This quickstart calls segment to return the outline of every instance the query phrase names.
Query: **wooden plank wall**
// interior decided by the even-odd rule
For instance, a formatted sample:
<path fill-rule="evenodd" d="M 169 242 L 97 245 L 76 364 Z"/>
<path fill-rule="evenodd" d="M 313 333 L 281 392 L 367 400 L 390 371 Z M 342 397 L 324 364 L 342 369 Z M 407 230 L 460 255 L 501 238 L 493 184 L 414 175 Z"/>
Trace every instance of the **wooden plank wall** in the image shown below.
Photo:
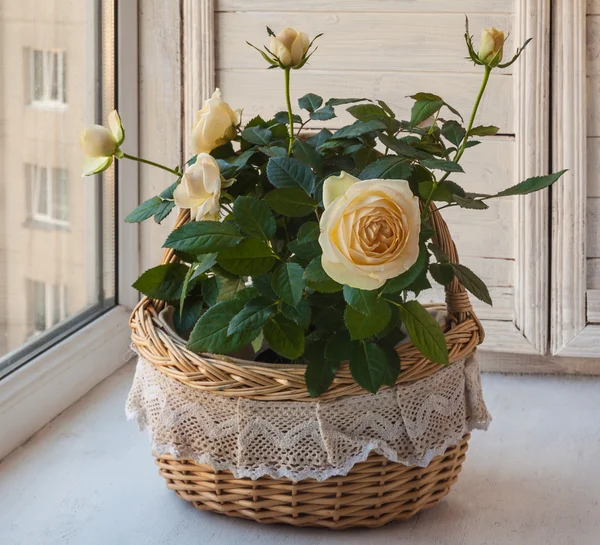
<path fill-rule="evenodd" d="M 440 94 L 467 117 L 480 85 L 482 74 L 480 69 L 465 59 L 464 30 L 464 14 L 468 13 L 476 44 L 482 27 L 496 26 L 510 32 L 514 24 L 515 0 L 394 0 L 310 0 L 289 4 L 276 0 L 216 0 L 216 82 L 233 108 L 243 108 L 246 121 L 256 114 L 267 116 L 285 108 L 282 71 L 268 70 L 259 54 L 246 45 L 246 40 L 258 46 L 267 42 L 265 24 L 277 31 L 287 25 L 305 31 L 311 36 L 324 31 L 317 52 L 306 67 L 292 74 L 292 101 L 310 91 L 328 97 L 360 96 L 385 99 L 401 118 L 408 118 L 412 101 L 405 97 L 418 91 L 428 91 Z M 490 210 L 484 212 L 449 209 L 445 214 L 464 263 L 478 273 L 488 284 L 495 303 L 493 308 L 476 303 L 480 318 L 507 321 L 514 320 L 514 203 L 509 200 L 491 202 Z M 495 192 L 513 184 L 514 142 L 514 102 L 512 69 L 493 74 L 489 90 L 483 100 L 478 122 L 501 126 L 501 136 L 486 139 L 484 143 L 465 154 L 465 175 L 457 175 L 456 180 L 468 190 L 478 192 Z M 350 116 L 340 109 L 341 115 L 324 125 L 335 128 L 350 121 Z M 436 301 L 444 300 L 441 290 L 426 293 Z M 507 48 L 511 50 L 517 45 L 510 39 Z"/>
<path fill-rule="evenodd" d="M 587 254 L 588 321 L 600 324 L 600 0 L 588 0 L 586 21 L 587 25 L 587 81 L 588 85 L 587 148 L 588 169 L 587 180 Z"/>

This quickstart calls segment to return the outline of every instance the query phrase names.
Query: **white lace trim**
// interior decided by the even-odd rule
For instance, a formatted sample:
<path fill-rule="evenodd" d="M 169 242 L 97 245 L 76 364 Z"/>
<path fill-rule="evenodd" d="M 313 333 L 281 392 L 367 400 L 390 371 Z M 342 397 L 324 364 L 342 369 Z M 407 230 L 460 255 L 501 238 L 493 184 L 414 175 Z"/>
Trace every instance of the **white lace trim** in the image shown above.
<path fill-rule="evenodd" d="M 229 470 L 238 478 L 257 479 L 265 475 L 275 478 L 285 478 L 295 481 L 311 478 L 321 481 L 333 476 L 346 475 L 355 464 L 366 460 L 372 451 L 404 465 L 425 467 L 435 457 L 460 441 L 464 434 L 475 429 L 486 429 L 491 419 L 482 397 L 479 369 L 475 356 L 471 356 L 417 382 L 381 391 L 376 395 L 367 394 L 331 401 L 299 402 L 274 402 L 225 397 L 195 390 L 167 376 L 140 357 L 126 407 L 127 418 L 137 420 L 139 427 L 148 431 L 155 454 L 190 459 L 199 464 L 207 464 L 218 470 Z"/>

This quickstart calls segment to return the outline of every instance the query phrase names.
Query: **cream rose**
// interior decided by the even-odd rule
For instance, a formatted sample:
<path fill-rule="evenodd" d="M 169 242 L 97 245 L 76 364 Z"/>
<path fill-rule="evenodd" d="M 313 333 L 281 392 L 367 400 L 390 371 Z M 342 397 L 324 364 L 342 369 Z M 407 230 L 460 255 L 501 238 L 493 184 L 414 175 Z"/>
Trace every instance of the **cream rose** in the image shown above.
<path fill-rule="evenodd" d="M 214 158 L 205 152 L 198 155 L 195 163 L 187 167 L 182 177 L 181 183 L 176 188 L 173 194 L 175 203 L 180 207 L 190 209 L 192 218 L 197 221 L 204 220 L 218 220 L 220 208 L 221 176 L 218 164 Z"/>
<path fill-rule="evenodd" d="M 339 176 L 331 176 L 324 182 L 323 193 L 324 212 L 320 220 L 320 231 L 319 242 L 323 250 L 322 265 L 326 273 L 339 283 L 365 290 L 373 290 L 382 286 L 387 280 L 395 277 L 409 269 L 416 261 L 419 251 L 420 214 L 418 198 L 412 195 L 408 182 L 401 180 L 386 180 L 378 179 L 361 181 L 343 171 Z"/>
<path fill-rule="evenodd" d="M 124 140 L 125 136 L 121 120 L 116 110 L 113 110 L 108 116 L 109 129 L 99 125 L 94 125 L 80 132 L 79 137 L 80 146 L 86 155 L 83 167 L 83 176 L 87 176 L 99 173 L 107 169 L 112 164 L 113 156 L 122 157 L 123 154 L 120 147 Z"/>
<path fill-rule="evenodd" d="M 309 48 L 309 39 L 306 33 L 297 31 L 291 28 L 285 28 L 275 36 L 271 36 L 269 46 L 271 53 L 277 57 L 283 66 L 295 67 L 301 62 Z"/>
<path fill-rule="evenodd" d="M 206 100 L 201 110 L 197 112 L 194 126 L 192 130 L 191 141 L 191 145 L 194 153 L 208 153 L 217 147 L 225 144 L 236 136 L 236 127 L 239 123 L 238 114 L 232 110 L 228 103 L 222 99 L 221 91 L 217 88 L 210 99 Z"/>
<path fill-rule="evenodd" d="M 503 54 L 503 47 L 505 40 L 504 32 L 493 27 L 490 29 L 483 29 L 482 32 L 480 48 L 478 54 L 479 59 L 485 64 L 492 67 L 496 66 L 501 62 Z"/>

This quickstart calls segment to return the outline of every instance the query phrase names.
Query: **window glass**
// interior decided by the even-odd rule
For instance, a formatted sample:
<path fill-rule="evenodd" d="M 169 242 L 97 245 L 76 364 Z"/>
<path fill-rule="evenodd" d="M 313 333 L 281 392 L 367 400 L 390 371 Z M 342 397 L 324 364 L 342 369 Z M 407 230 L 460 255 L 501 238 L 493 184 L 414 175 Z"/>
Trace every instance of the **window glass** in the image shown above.
<path fill-rule="evenodd" d="M 93 123 L 104 124 L 109 111 L 114 108 L 114 22 L 112 1 L 93 0 L 49 2 L 45 0 L 0 0 L 0 177 L 0 378 L 90 321 L 114 304 L 114 173 L 112 168 L 100 176 L 81 178 L 83 156 L 78 143 L 78 132 Z"/>

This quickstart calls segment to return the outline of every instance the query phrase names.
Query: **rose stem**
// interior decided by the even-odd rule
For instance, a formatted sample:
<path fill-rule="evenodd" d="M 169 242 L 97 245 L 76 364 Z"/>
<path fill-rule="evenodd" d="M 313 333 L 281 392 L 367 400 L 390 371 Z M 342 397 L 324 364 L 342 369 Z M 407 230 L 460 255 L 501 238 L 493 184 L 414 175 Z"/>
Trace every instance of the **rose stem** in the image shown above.
<path fill-rule="evenodd" d="M 288 150 L 287 155 L 290 156 L 291 154 L 294 137 L 293 115 L 290 97 L 290 68 L 286 67 L 284 70 L 285 76 L 285 82 L 286 100 L 288 113 L 289 129 L 289 137 Z"/>
<path fill-rule="evenodd" d="M 164 170 L 169 172 L 173 174 L 178 177 L 180 176 L 180 173 L 177 171 L 161 164 L 152 161 L 137 157 L 124 153 L 122 158 L 124 158 L 147 164 Z"/>

